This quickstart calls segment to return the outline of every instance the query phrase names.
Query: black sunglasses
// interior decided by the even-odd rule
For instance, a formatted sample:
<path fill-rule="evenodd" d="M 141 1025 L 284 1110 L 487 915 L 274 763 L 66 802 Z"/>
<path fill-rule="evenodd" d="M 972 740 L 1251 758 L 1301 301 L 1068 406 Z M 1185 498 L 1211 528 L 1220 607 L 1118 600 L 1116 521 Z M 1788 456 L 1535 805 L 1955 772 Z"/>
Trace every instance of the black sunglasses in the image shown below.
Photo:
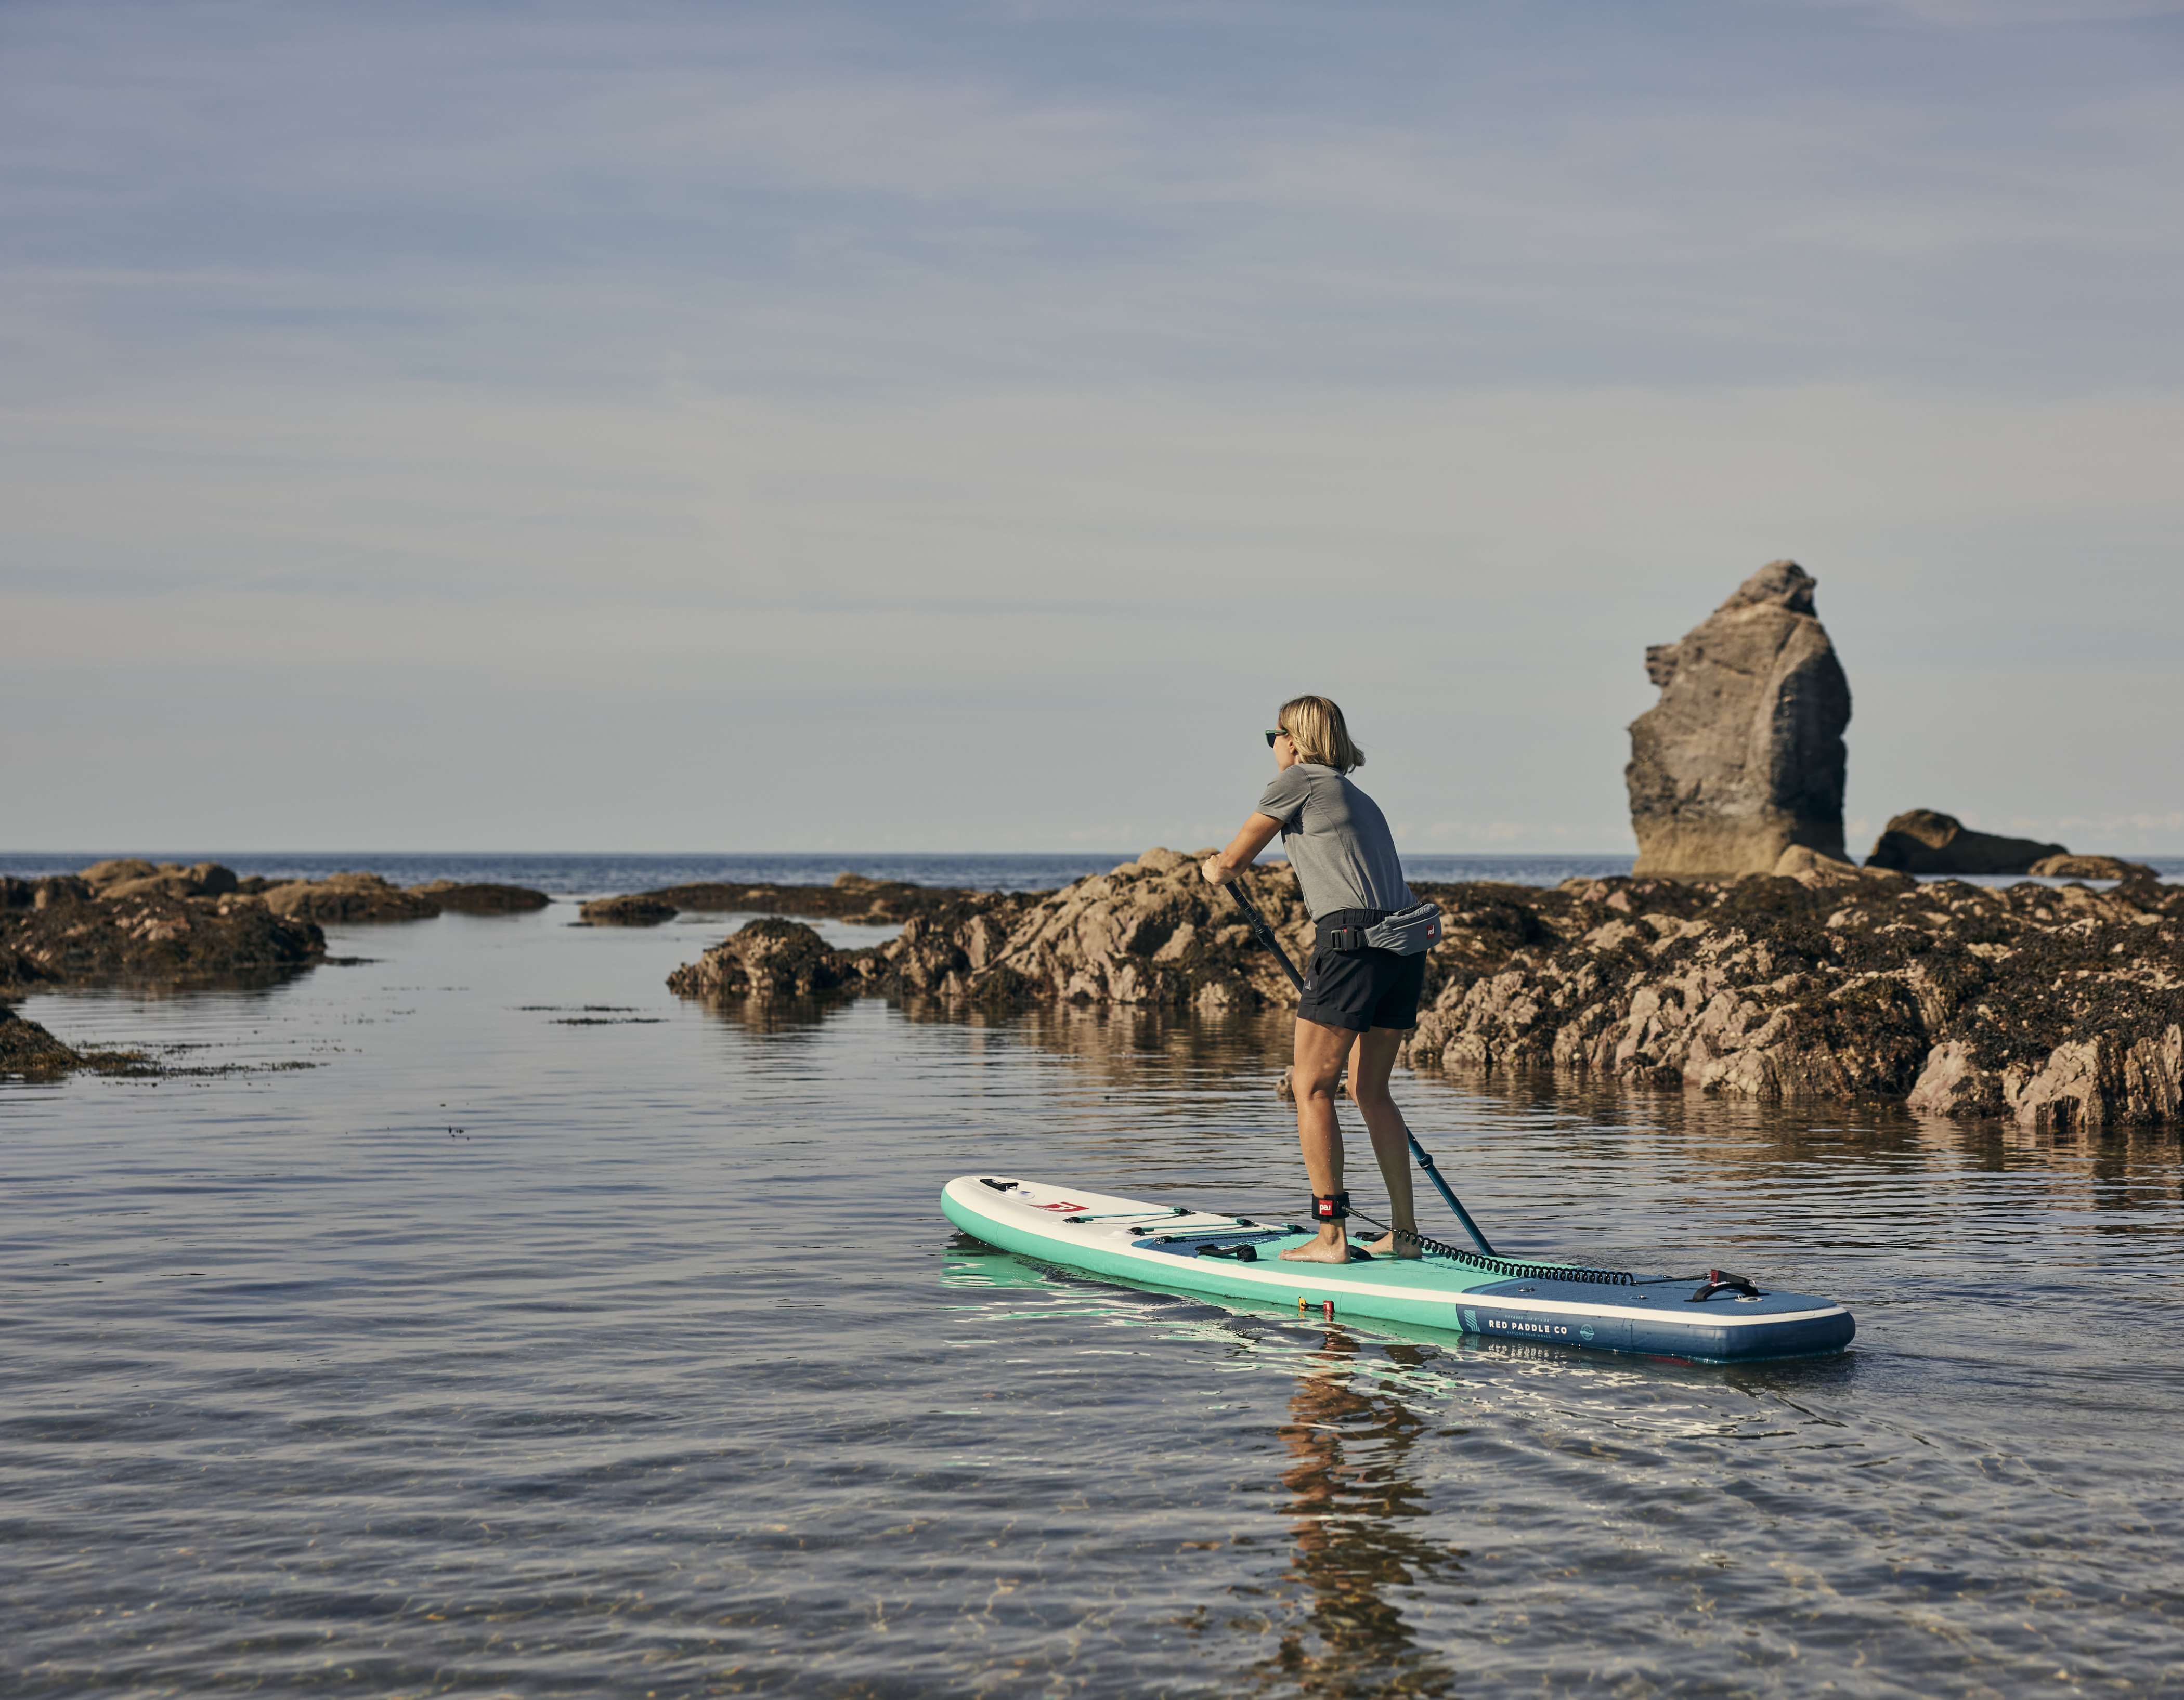
<path fill-rule="evenodd" d="M 1278 729 L 1268 731 L 1265 733 L 1266 741 L 1268 747 L 1272 748 L 1279 737 L 1287 736 L 1285 729 Z"/>

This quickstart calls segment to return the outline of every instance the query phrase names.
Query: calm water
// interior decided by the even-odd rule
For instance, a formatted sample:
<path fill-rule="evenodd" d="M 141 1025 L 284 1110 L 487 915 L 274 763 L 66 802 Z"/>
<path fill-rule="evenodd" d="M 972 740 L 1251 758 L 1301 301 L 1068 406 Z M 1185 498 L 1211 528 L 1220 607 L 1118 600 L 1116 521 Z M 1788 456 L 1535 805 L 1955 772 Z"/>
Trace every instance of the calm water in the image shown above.
<path fill-rule="evenodd" d="M 337 931 L 334 948 L 371 959 L 257 994 L 42 996 L 25 1008 L 72 1042 L 143 1043 L 197 1075 L 0 1087 L 0 1691 L 10 1695 L 221 1692 L 566 1695 L 2162 1694 L 2184 1687 L 2183 1369 L 2176 1362 L 2184 1165 L 2171 1138 L 2060 1144 L 1867 1110 L 1808 1112 L 1398 1079 L 1416 1125 L 1498 1242 L 1648 1262 L 1716 1261 L 1849 1301 L 1861 1336 L 1844 1358 L 1730 1370 L 1314 1325 L 1089 1284 L 955 1241 L 935 1196 L 953 1173 L 1009 1169 L 1264 1214 L 1295 1214 L 1301 1186 L 1287 1113 L 1271 1092 L 1280 1021 L 1173 1026 L 1083 1013 L 983 1025 L 916 1018 L 874 1001 L 746 1019 L 671 998 L 663 976 L 722 932 L 720 919 L 644 931 L 575 929 L 560 905 L 535 915 Z"/>

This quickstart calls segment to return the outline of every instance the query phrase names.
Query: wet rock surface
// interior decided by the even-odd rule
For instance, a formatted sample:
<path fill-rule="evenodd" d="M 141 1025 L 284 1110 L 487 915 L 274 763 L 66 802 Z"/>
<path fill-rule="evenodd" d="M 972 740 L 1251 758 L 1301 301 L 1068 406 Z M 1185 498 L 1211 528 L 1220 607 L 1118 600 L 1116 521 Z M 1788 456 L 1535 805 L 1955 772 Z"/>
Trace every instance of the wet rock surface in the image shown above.
<path fill-rule="evenodd" d="M 1982 832 L 1965 826 L 1957 817 L 1936 811 L 1914 808 L 1890 819 L 1868 858 L 1867 867 L 1927 875 L 2006 875 L 2030 874 L 2042 860 L 2074 859 L 2062 845 Z"/>
<path fill-rule="evenodd" d="M 1730 877 L 1769 871 L 1789 847 L 1803 846 L 1838 859 L 1844 853 L 1842 811 L 1851 697 L 1847 680 L 1814 608 L 1814 579 L 1795 563 L 1782 559 L 1762 568 L 1680 642 L 1649 647 L 1646 667 L 1661 699 L 1630 725 L 1631 754 L 1625 775 L 1641 876 Z"/>

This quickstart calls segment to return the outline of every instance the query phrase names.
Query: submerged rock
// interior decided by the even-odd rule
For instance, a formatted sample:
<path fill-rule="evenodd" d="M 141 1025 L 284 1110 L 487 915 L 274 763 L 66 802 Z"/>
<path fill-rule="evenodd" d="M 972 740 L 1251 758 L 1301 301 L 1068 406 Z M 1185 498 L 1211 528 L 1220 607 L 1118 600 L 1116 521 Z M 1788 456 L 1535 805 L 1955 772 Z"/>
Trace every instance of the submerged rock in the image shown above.
<path fill-rule="evenodd" d="M 1913 874 L 1991 875 L 2028 874 L 2040 860 L 2070 855 L 2062 845 L 1980 832 L 1967 827 L 1955 816 L 1925 809 L 1915 809 L 1892 817 L 1874 847 L 1866 866 Z"/>
<path fill-rule="evenodd" d="M 1646 666 L 1661 700 L 1630 726 L 1632 751 L 1626 777 L 1641 876 L 1724 877 L 1770 871 L 1789 847 L 1802 846 L 1838 860 L 1844 853 L 1842 809 L 1847 759 L 1843 733 L 1852 714 L 1848 682 L 1813 605 L 1815 581 L 1795 563 L 1782 559 L 1761 569 L 1680 642 L 1648 648 Z"/>
<path fill-rule="evenodd" d="M 39 1024 L 21 1017 L 4 1004 L 0 1004 L 0 1078 L 11 1075 L 44 1080 L 81 1069 L 108 1072 L 158 1072 L 141 1054 L 131 1052 L 80 1052 L 61 1042 Z"/>
<path fill-rule="evenodd" d="M 82 1064 L 81 1054 L 56 1039 L 42 1025 L 20 1017 L 4 1004 L 0 1004 L 0 1075 L 43 1075 L 61 1073 Z"/>

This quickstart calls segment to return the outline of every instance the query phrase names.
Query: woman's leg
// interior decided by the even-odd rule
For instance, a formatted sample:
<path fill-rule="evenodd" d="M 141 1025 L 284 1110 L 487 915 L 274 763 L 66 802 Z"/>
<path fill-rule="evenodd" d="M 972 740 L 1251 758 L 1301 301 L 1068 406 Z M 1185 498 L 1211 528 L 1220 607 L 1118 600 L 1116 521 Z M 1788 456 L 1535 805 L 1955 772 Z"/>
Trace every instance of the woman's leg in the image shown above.
<path fill-rule="evenodd" d="M 1366 1122 L 1390 1199 L 1392 1226 L 1407 1233 L 1416 1233 L 1408 1131 L 1388 1088 L 1395 1058 L 1406 1035 L 1402 1031 L 1376 1027 L 1358 1036 L 1350 1064 L 1350 1089 Z M 1371 1243 L 1370 1250 L 1401 1257 L 1418 1257 L 1419 1247 L 1390 1234 Z"/>
<path fill-rule="evenodd" d="M 1296 1022 L 1291 1080 L 1297 1112 L 1300 1142 L 1311 1188 L 1314 1195 L 1325 1196 L 1342 1191 L 1343 1157 L 1334 1101 L 1335 1088 L 1346 1056 L 1359 1036 L 1349 1030 L 1329 1026 L 1299 1017 Z M 1322 1223 L 1316 1240 L 1280 1254 L 1290 1260 L 1344 1263 L 1350 1258 L 1344 1223 Z"/>

